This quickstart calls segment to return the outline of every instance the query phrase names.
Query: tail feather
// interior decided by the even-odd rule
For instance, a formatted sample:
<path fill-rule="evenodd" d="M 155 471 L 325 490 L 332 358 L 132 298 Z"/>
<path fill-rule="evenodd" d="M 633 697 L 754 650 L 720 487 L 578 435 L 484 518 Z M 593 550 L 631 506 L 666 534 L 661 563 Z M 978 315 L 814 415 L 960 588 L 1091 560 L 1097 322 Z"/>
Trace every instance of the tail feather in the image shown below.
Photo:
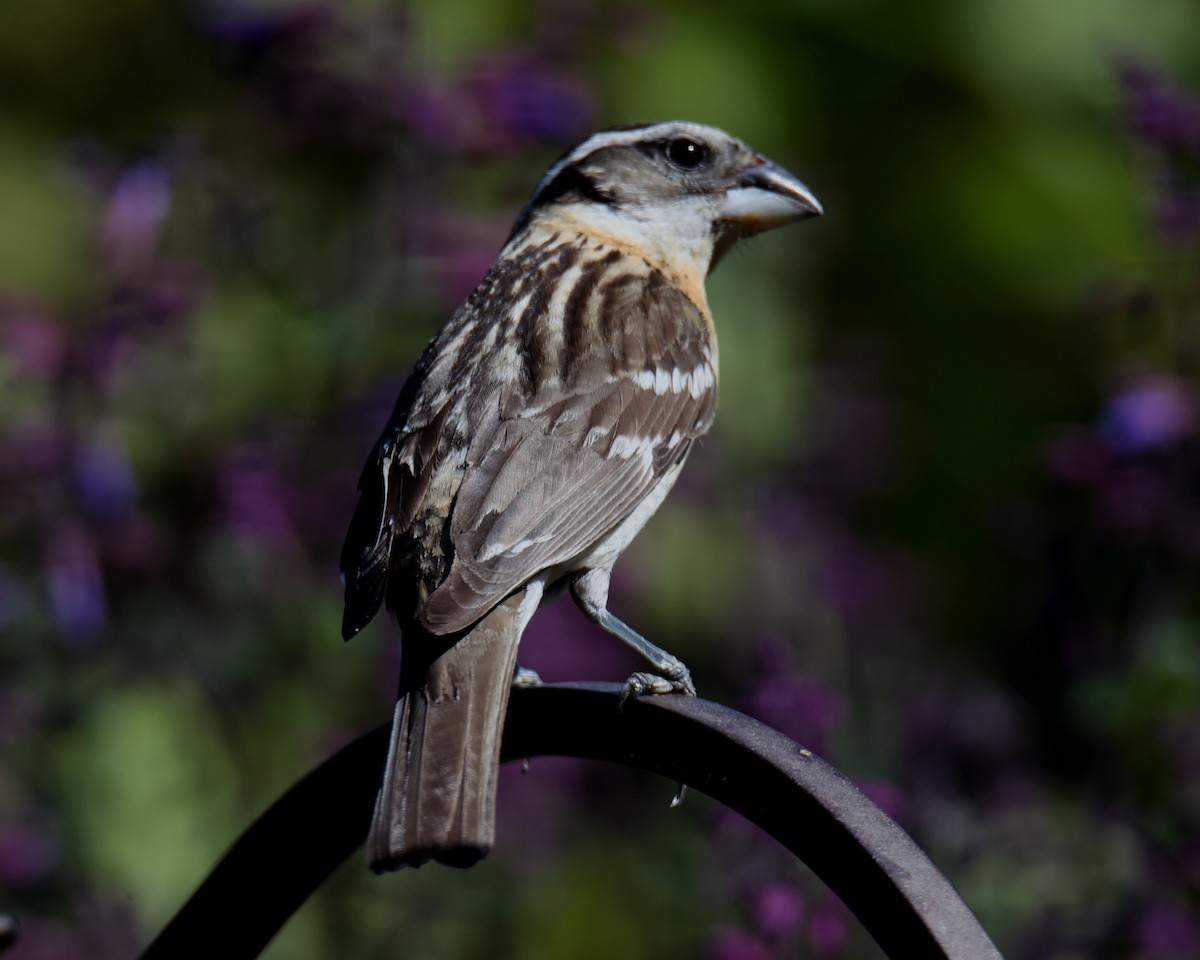
<path fill-rule="evenodd" d="M 501 737 L 522 625 L 520 593 L 496 608 L 427 666 L 407 652 L 432 637 L 405 636 L 406 653 L 387 763 L 368 841 L 368 861 L 376 873 L 420 864 L 432 859 L 451 866 L 469 867 L 487 855 L 495 834 L 495 798 Z"/>

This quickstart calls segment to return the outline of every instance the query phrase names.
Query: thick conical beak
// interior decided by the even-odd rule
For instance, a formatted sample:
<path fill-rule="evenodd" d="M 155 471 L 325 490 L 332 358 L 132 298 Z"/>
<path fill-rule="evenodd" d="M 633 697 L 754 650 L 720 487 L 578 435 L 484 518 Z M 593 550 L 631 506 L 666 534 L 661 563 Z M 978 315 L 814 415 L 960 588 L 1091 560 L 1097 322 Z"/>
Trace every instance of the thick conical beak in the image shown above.
<path fill-rule="evenodd" d="M 810 217 L 821 215 L 823 211 L 821 204 L 802 182 L 781 167 L 759 156 L 758 162 L 741 173 L 734 187 L 728 190 L 721 219 L 736 225 L 742 235 L 756 233 Z"/>

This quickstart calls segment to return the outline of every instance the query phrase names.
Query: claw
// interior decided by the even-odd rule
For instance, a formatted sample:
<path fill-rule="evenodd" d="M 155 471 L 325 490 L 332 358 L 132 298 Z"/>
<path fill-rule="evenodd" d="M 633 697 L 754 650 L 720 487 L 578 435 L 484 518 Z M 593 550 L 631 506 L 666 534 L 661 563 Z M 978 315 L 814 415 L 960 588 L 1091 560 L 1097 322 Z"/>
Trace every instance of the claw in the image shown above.
<path fill-rule="evenodd" d="M 618 704 L 619 709 L 623 707 L 630 696 L 640 696 L 644 694 L 664 695 L 675 693 L 691 696 L 696 696 L 696 690 L 689 673 L 682 663 L 677 662 L 679 670 L 678 675 L 666 677 L 644 672 L 636 672 L 629 677 L 620 695 Z"/>

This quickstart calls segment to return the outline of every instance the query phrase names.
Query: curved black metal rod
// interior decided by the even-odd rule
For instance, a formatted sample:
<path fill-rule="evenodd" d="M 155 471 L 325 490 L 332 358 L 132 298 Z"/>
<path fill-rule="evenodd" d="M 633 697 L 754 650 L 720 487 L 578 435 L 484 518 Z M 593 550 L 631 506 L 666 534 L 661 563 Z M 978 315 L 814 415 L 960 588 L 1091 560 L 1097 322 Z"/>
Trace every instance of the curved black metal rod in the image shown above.
<path fill-rule="evenodd" d="M 808 865 L 845 902 L 890 957 L 937 960 L 1000 960 L 1001 956 L 962 899 L 909 836 L 834 768 L 780 733 L 747 716 L 712 702 L 681 696 L 642 697 L 618 709 L 619 684 L 551 684 L 513 690 L 503 741 L 503 759 L 556 755 L 612 761 L 647 769 L 704 792 L 760 825 Z M 364 842 L 384 761 L 388 729 L 386 724 L 359 738 L 300 781 L 248 829 L 144 954 L 142 960 L 188 957 L 254 958 L 318 885 Z"/>

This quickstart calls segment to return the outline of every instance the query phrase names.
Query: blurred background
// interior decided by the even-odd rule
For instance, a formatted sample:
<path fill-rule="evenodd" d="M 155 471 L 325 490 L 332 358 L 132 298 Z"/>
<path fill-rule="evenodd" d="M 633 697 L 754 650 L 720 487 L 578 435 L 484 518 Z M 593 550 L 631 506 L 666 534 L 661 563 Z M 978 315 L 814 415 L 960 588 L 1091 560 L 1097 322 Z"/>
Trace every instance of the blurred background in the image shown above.
<path fill-rule="evenodd" d="M 732 8 L 715 0 L 487 2 L 49 0 L 8 5 L 0 32 L 0 908 L 24 922 L 17 960 L 133 957 L 239 833 L 285 787 L 352 737 L 389 718 L 398 656 L 391 625 L 379 621 L 348 646 L 340 641 L 337 557 L 359 470 L 418 351 L 490 264 L 526 194 L 558 153 L 603 124 L 684 117 L 725 127 L 808 181 L 828 216 L 742 245 L 708 284 L 721 338 L 722 398 L 717 423 L 667 503 L 616 569 L 613 610 L 689 663 L 702 695 L 742 708 L 830 758 L 908 829 L 963 893 L 1009 959 L 1200 957 L 1200 410 L 1200 7 L 1189 0 L 939 0 L 921 5 L 784 0 Z M 675 785 L 621 768 L 550 758 L 502 774 L 499 848 L 469 873 L 433 868 L 376 879 L 356 856 L 297 914 L 267 957 L 707 957 L 719 960 L 880 955 L 846 911 L 769 839 L 697 793 L 668 811 Z M 549 679 L 624 679 L 634 662 L 561 599 L 534 619 L 521 658 Z"/>

